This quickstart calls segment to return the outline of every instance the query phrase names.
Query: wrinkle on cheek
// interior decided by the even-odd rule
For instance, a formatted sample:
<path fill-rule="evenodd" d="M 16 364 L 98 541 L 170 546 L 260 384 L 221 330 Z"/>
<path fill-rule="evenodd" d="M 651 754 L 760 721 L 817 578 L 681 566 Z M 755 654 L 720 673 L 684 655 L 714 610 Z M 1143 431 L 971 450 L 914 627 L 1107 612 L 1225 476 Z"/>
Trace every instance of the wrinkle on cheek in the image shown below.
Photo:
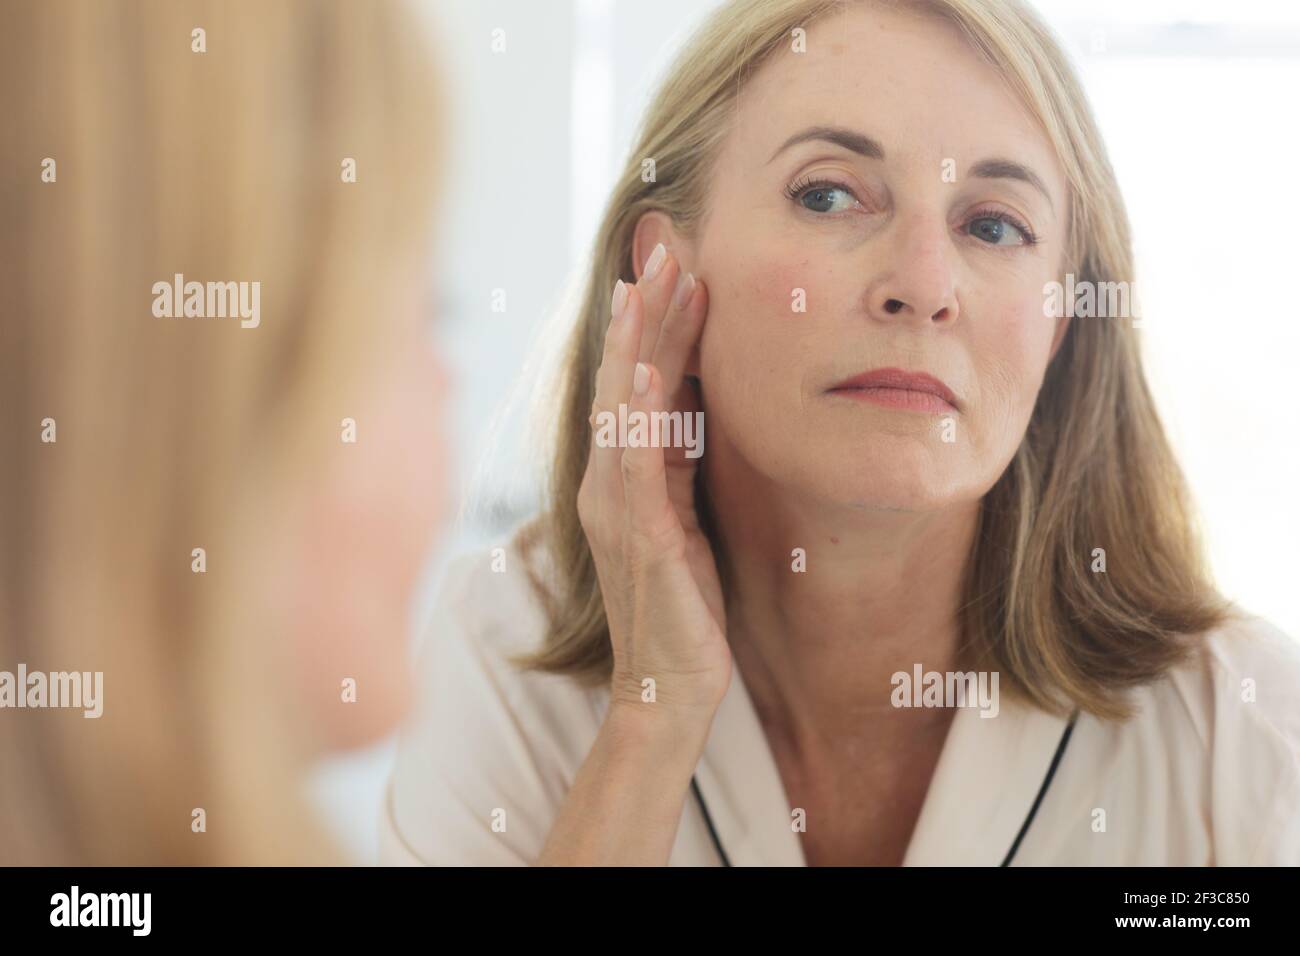
<path fill-rule="evenodd" d="M 988 451 L 1005 444 L 1007 453 L 1012 453 L 1021 440 L 1033 412 L 1041 384 L 1046 353 L 1024 328 L 1007 327 L 1000 341 L 995 340 L 986 354 L 987 360 L 980 364 L 981 419 L 989 440 Z"/>
<path fill-rule="evenodd" d="M 1050 337 L 1045 338 L 1029 325 L 1035 318 L 1017 304 L 1009 308 L 1005 299 L 1001 304 L 976 297 L 969 303 L 970 311 L 963 310 L 969 333 L 965 346 L 976 373 L 975 391 L 977 400 L 975 404 L 985 429 L 995 433 L 999 422 L 1006 429 L 1017 428 L 1022 417 L 1026 422 L 1034 404 Z"/>
<path fill-rule="evenodd" d="M 1030 389 L 1022 383 L 1018 363 L 1014 357 L 999 357 L 986 365 L 984 370 L 985 380 L 982 387 L 986 401 L 991 398 L 1004 418 L 1007 413 L 1013 413 L 1024 402 Z"/>

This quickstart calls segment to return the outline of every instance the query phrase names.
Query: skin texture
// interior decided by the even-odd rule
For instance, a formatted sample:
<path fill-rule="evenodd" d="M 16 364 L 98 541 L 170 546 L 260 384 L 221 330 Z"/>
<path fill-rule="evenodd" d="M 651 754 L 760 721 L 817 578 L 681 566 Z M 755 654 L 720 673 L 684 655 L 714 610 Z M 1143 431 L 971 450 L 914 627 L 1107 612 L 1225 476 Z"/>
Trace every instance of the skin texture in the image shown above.
<path fill-rule="evenodd" d="M 698 376 L 707 425 L 703 468 L 722 544 L 717 559 L 728 571 L 725 635 L 762 720 L 791 802 L 809 814 L 802 845 L 809 863 L 901 863 L 951 720 L 951 711 L 892 709 L 890 675 L 902 669 L 954 669 L 960 584 L 981 500 L 1013 458 L 1068 320 L 1043 317 L 1043 285 L 1060 277 L 1068 224 L 1066 179 L 1050 143 L 998 73 L 970 48 L 955 27 L 928 15 L 858 4 L 810 25 L 805 54 L 780 51 L 751 77 L 713 172 L 705 220 L 695 237 L 681 236 L 662 213 L 647 214 L 638 225 L 633 260 L 641 264 L 660 241 L 710 290 L 708 316 L 687 368 Z M 958 397 L 957 409 L 943 414 L 884 408 L 827 392 L 850 375 L 882 367 L 924 371 L 944 381 Z M 875 139 L 885 156 L 871 159 L 826 141 L 802 142 L 773 156 L 788 138 L 814 125 L 845 128 Z M 1004 159 L 1030 169 L 1044 189 L 1016 179 L 973 175 L 978 163 Z M 843 191 L 815 212 L 784 193 L 796 181 L 802 197 L 824 180 Z M 805 549 L 807 572 L 791 572 L 794 548 Z M 806 312 L 791 310 L 797 288 L 806 295 Z M 947 159 L 954 160 L 955 182 L 943 178 Z M 1028 229 L 988 220 L 1007 215 Z M 955 441 L 942 440 L 946 417 Z"/>

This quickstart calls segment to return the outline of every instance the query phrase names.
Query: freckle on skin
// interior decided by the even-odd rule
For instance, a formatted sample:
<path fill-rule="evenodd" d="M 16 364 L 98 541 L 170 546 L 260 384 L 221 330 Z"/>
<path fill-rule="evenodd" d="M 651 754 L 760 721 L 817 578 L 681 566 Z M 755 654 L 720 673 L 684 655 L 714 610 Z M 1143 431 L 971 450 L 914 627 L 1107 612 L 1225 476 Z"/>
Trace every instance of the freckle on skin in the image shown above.
<path fill-rule="evenodd" d="M 837 544 L 839 543 L 839 539 L 837 537 L 831 536 L 829 541 L 833 544 Z"/>

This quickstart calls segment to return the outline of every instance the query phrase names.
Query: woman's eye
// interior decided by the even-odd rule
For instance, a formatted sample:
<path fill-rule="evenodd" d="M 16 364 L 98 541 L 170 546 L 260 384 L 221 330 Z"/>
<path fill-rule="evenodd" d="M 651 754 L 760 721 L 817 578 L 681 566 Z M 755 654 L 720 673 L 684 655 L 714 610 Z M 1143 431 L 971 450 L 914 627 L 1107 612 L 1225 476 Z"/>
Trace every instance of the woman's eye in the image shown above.
<path fill-rule="evenodd" d="M 970 221 L 967 225 L 968 233 L 990 244 L 999 245 L 1022 245 L 1028 243 L 1028 238 L 1023 230 L 1006 220 L 995 217 L 981 216 Z"/>
<path fill-rule="evenodd" d="M 809 210 L 820 213 L 841 211 L 851 207 L 855 201 L 852 195 L 842 188 L 831 186 L 814 186 L 803 191 L 799 198 L 802 205 Z"/>

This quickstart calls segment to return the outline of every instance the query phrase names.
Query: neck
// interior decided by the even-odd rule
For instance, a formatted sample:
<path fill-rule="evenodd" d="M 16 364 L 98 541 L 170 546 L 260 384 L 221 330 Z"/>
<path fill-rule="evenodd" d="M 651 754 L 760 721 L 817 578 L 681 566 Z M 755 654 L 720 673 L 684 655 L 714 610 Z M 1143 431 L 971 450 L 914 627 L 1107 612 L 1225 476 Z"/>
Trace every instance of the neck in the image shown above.
<path fill-rule="evenodd" d="M 798 500 L 758 480 L 739 486 L 728 478 L 725 494 L 710 495 L 713 523 L 720 542 L 719 562 L 725 584 L 728 639 L 750 696 L 765 726 L 803 748 L 866 736 L 900 741 L 948 725 L 945 710 L 897 710 L 891 706 L 892 676 L 920 664 L 926 672 L 958 670 L 959 616 L 964 572 L 978 522 L 979 502 L 938 511 L 916 512 L 887 511 Z M 797 571 L 796 547 L 806 555 L 806 570 Z"/>

